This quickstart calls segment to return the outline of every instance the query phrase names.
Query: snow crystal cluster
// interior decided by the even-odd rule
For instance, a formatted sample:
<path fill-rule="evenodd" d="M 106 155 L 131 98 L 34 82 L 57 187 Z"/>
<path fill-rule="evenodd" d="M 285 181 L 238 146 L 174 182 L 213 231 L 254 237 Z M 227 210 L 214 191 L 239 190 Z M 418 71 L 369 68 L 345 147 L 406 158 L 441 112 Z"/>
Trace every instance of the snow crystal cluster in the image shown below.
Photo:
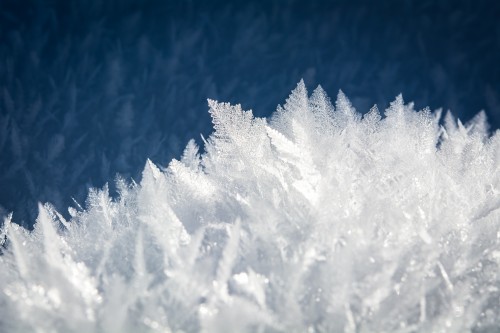
<path fill-rule="evenodd" d="M 209 100 L 215 131 L 204 143 L 204 153 L 190 140 L 180 161 L 173 159 L 166 169 L 147 161 L 140 184 L 118 179 L 118 198 L 111 197 L 108 188 L 91 190 L 85 207 L 69 208 L 71 219 L 67 220 L 49 204 L 41 205 L 34 231 L 24 230 L 7 217 L 2 230 L 3 253 L 0 257 L 0 332 L 453 332 L 490 332 L 500 330 L 500 172 L 500 133 L 489 136 L 484 112 L 465 125 L 449 113 L 441 120 L 441 112 L 417 111 L 399 95 L 382 116 L 375 106 L 362 117 L 340 91 L 334 107 L 320 86 L 309 96 L 302 81 L 271 119 L 257 118 L 240 107 Z"/>

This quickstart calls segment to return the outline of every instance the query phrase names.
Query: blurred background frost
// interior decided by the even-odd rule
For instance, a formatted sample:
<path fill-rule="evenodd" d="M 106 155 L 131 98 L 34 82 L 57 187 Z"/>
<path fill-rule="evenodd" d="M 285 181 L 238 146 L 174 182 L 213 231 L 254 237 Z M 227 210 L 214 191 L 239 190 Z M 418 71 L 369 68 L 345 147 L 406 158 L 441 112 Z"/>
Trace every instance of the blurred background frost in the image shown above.
<path fill-rule="evenodd" d="M 332 97 L 340 88 L 349 96 L 358 111 L 365 113 L 376 102 L 382 110 L 400 93 L 419 108 L 425 107 L 451 109 L 460 119 L 467 120 L 483 108 L 486 112 L 493 130 L 500 126 L 500 6 L 494 1 L 265 1 L 258 2 L 89 0 L 58 1 L 0 0 L 0 215 L 13 210 L 15 221 L 26 226 L 33 224 L 37 211 L 37 201 L 50 201 L 66 215 L 68 205 L 75 205 L 72 198 L 83 205 L 89 186 L 99 187 L 114 180 L 117 173 L 138 180 L 147 158 L 165 166 L 172 157 L 179 157 L 190 137 L 200 142 L 200 133 L 206 136 L 212 131 L 206 98 L 241 104 L 244 109 L 253 109 L 256 116 L 269 116 L 303 77 L 309 88 L 321 84 Z"/>

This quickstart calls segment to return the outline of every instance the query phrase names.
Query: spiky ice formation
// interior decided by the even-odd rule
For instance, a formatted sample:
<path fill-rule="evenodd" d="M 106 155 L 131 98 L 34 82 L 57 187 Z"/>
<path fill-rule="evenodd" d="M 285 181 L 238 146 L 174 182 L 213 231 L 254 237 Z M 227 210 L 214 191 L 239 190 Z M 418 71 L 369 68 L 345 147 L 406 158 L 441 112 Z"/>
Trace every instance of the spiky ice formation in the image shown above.
<path fill-rule="evenodd" d="M 440 126 L 440 112 L 415 111 L 412 104 L 405 104 L 399 95 L 382 117 L 376 107 L 362 117 L 340 91 L 334 108 L 320 86 L 309 97 L 302 81 L 270 120 L 257 118 L 237 105 L 208 101 L 216 132 L 205 142 L 205 151 L 201 156 L 194 141 L 189 141 L 181 161 L 173 160 L 165 171 L 147 161 L 140 184 L 118 181 L 119 198 L 110 198 L 107 188 L 91 191 L 85 209 L 70 209 L 71 221 L 67 221 L 48 204 L 41 206 L 34 232 L 29 232 L 6 219 L 2 235 L 7 235 L 4 253 L 0 258 L 0 331 L 73 332 L 429 332 L 479 332 L 500 329 L 499 227 L 500 223 L 500 133 L 489 137 L 484 112 L 465 126 L 448 113 Z"/>

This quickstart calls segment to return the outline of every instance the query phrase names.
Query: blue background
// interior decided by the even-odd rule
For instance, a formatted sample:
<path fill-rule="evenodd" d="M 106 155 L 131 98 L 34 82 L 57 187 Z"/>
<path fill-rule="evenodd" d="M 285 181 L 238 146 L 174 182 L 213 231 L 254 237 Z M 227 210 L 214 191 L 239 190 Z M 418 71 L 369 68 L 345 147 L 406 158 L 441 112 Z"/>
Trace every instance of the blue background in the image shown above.
<path fill-rule="evenodd" d="M 465 121 L 482 109 L 486 111 L 493 129 L 500 126 L 500 9 L 496 1 L 265 1 L 260 2 L 87 0 L 53 1 L 0 0 L 0 215 L 14 210 L 14 220 L 29 227 L 37 216 L 36 203 L 50 201 L 66 215 L 68 205 L 74 205 L 72 198 L 84 206 L 88 187 L 112 183 L 117 173 L 137 181 L 147 158 L 165 167 L 172 157 L 179 157 L 187 141 L 193 137 L 200 143 L 200 133 L 206 137 L 212 131 L 206 98 L 241 104 L 258 116 L 269 116 L 303 77 L 310 91 L 320 83 L 334 100 L 338 89 L 343 89 L 359 112 L 366 112 L 375 102 L 382 110 L 400 93 L 419 108 L 425 107 L 449 109 Z"/>

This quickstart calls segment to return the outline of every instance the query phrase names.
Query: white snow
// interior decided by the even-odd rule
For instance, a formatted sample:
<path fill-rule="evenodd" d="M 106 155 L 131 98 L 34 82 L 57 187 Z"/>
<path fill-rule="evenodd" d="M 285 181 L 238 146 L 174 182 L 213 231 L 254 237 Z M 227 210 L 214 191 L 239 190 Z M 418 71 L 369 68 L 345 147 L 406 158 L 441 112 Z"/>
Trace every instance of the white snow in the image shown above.
<path fill-rule="evenodd" d="M 376 107 L 362 117 L 340 91 L 334 107 L 320 86 L 309 96 L 302 81 L 271 119 L 254 118 L 251 111 L 243 111 L 241 107 L 209 100 L 215 131 L 206 141 L 203 154 L 190 140 L 180 161 L 174 159 L 165 170 L 147 160 L 140 184 L 118 179 L 119 198 L 111 198 L 107 188 L 90 190 L 86 208 L 70 208 L 71 220 L 66 221 L 50 204 L 40 205 L 36 228 L 30 233 L 7 218 L 0 234 L 8 237 L 0 263 L 0 331 L 67 332 L 465 332 L 492 332 L 500 329 L 500 194 L 500 133 L 489 134 L 484 112 L 465 125 L 448 113 L 441 123 L 441 112 L 417 111 L 399 95 L 382 117 Z"/>

